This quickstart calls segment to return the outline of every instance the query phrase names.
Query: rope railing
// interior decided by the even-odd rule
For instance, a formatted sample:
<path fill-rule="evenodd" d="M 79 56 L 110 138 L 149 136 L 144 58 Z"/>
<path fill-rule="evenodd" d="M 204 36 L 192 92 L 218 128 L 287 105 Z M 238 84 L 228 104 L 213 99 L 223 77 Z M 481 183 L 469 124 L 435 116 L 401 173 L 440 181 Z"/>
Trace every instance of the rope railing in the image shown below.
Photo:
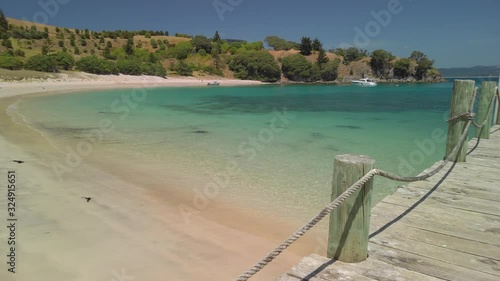
<path fill-rule="evenodd" d="M 474 120 L 475 115 L 473 111 L 476 99 L 477 91 L 475 87 L 473 98 L 468 112 L 456 115 L 449 119 L 448 122 L 465 117 L 468 119 L 463 132 L 457 144 L 451 152 L 445 158 L 442 163 L 431 170 L 417 176 L 404 177 L 382 170 L 376 169 L 372 169 L 335 199 L 324 208 L 315 216 L 280 244 L 252 267 L 239 276 L 235 281 L 246 281 L 256 274 L 283 252 L 286 249 L 321 221 L 325 217 L 338 207 L 353 194 L 363 187 L 367 182 L 377 175 L 396 181 L 407 182 L 413 182 L 425 180 L 440 172 L 450 161 L 454 161 L 458 152 L 467 138 L 471 124 L 475 123 Z M 499 88 L 495 89 L 496 93 L 492 99 L 488 110 L 488 114 L 490 113 L 496 97 L 500 100 Z M 482 128 L 490 118 L 485 118 L 484 122 L 478 128 Z"/>

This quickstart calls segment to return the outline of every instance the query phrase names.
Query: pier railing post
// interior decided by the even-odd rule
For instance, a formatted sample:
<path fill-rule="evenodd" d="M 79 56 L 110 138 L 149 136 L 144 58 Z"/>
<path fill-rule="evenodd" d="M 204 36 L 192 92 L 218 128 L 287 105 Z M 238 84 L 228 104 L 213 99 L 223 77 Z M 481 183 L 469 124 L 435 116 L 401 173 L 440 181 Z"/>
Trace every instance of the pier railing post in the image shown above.
<path fill-rule="evenodd" d="M 495 88 L 497 83 L 493 81 L 483 81 L 481 85 L 481 91 L 477 119 L 480 125 L 486 120 L 488 120 L 482 128 L 476 130 L 476 138 L 489 139 L 490 133 L 491 123 L 491 119 L 493 115 L 493 111 L 490 108 L 492 99 L 495 94 Z"/>
<path fill-rule="evenodd" d="M 332 212 L 330 216 L 329 233 L 327 256 L 332 259 L 352 263 L 364 261 L 368 255 L 368 239 L 370 223 L 371 203 L 373 180 L 372 178 L 358 191 Z M 375 164 L 375 160 L 367 156 L 359 155 L 337 155 L 334 161 L 332 189 L 332 200 L 336 198 L 372 169 Z"/>
<path fill-rule="evenodd" d="M 472 80 L 454 80 L 453 92 L 451 101 L 450 118 L 463 113 L 469 112 L 474 93 L 475 82 Z M 466 126 L 467 118 L 460 118 L 449 121 L 446 148 L 446 158 L 451 153 L 457 144 L 461 146 L 457 154 L 455 159 L 451 159 L 457 162 L 466 162 L 467 144 L 467 140 L 464 140 L 460 145 L 459 142 L 460 138 Z"/>
<path fill-rule="evenodd" d="M 500 125 L 500 101 L 498 97 L 496 99 L 496 103 L 495 116 L 494 121 L 496 125 Z M 498 87 L 500 87 L 500 82 L 499 80 Z"/>

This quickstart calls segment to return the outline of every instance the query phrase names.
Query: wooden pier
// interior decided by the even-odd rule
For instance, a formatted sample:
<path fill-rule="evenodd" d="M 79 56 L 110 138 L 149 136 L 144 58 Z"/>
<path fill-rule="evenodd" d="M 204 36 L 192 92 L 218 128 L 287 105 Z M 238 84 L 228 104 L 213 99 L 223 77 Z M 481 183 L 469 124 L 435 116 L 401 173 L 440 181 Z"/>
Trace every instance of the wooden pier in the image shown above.
<path fill-rule="evenodd" d="M 246 281 L 261 270 L 326 216 L 330 215 L 329 233 L 326 258 L 315 254 L 306 257 L 287 273 L 279 277 L 277 281 L 380 280 L 455 280 L 459 281 L 500 280 L 500 107 L 498 103 L 500 93 L 495 81 L 482 81 L 480 92 L 472 80 L 455 80 L 452 94 L 445 155 L 443 160 L 416 176 L 403 176 L 374 168 L 376 160 L 364 155 L 336 155 L 334 163 L 331 202 L 317 214 L 251 268 L 239 276 L 235 281 Z M 375 176 L 380 176 L 393 180 L 408 183 L 373 207 L 371 201 Z M 467 137 L 474 126 L 476 138 L 467 143 Z M 478 114 L 473 111 L 479 96 Z"/>
<path fill-rule="evenodd" d="M 491 130 L 490 139 L 472 140 L 467 145 L 471 151 L 467 157 L 467 162 L 451 163 L 439 173 L 425 181 L 412 183 L 402 187 L 394 194 L 385 198 L 372 209 L 370 229 L 368 259 L 359 263 L 346 263 L 315 255 L 308 256 L 278 280 L 283 281 L 309 280 L 314 281 L 339 280 L 469 280 L 500 280 L 500 126 L 496 125 Z"/>

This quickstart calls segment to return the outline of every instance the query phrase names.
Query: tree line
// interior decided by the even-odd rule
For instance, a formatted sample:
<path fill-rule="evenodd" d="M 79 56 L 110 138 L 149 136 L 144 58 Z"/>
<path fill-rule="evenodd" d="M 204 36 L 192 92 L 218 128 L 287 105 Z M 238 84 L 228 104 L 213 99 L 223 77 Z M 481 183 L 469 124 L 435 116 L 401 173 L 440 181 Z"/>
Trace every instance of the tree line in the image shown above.
<path fill-rule="evenodd" d="M 152 36 L 169 35 L 168 31 L 154 31 L 150 30 L 130 31 L 123 30 L 96 32 L 76 29 L 72 31 L 66 28 L 56 27 L 56 38 L 50 36 L 47 26 L 40 32 L 36 26 L 27 27 L 10 25 L 0 9 L 0 38 L 6 51 L 0 54 L 0 67 L 11 69 L 27 69 L 43 71 L 55 71 L 73 69 L 98 74 L 114 74 L 121 73 L 135 75 L 143 74 L 165 76 L 166 71 L 161 62 L 170 61 L 169 69 L 180 75 L 190 76 L 196 71 L 222 76 L 225 68 L 232 71 L 237 78 L 276 82 L 283 76 L 291 81 L 313 82 L 318 81 L 333 81 L 337 79 L 340 64 L 349 65 L 354 62 L 362 61 L 371 67 L 373 73 L 376 77 L 386 79 L 394 78 L 403 79 L 410 77 L 420 80 L 439 74 L 433 67 L 433 61 L 420 51 L 415 51 L 407 58 L 397 58 L 386 50 L 376 50 L 370 53 L 366 50 L 351 47 L 325 50 L 322 43 L 318 38 L 302 37 L 299 42 L 289 41 L 274 35 L 268 36 L 262 41 L 250 42 L 237 40 L 228 42 L 222 39 L 217 31 L 211 38 L 202 35 L 174 34 L 178 37 L 190 38 L 188 41 L 171 44 L 165 39 L 152 38 Z M 36 40 L 43 40 L 40 54 L 26 59 L 24 51 L 15 48 L 11 39 L 25 39 L 29 50 Z M 278 51 L 297 50 L 277 60 L 265 47 L 265 43 L 271 49 Z M 67 49 L 72 47 L 72 53 L 76 56 L 82 56 L 80 47 L 84 47 L 83 52 L 88 54 L 76 60 Z M 142 35 L 150 41 L 134 41 L 135 35 Z M 106 38 L 118 43 L 117 38 L 122 38 L 123 45 L 118 47 Z M 337 59 L 329 60 L 328 53 L 337 54 Z M 143 43 L 149 44 L 154 52 L 143 48 Z M 54 51 L 55 39 L 61 51 Z"/>

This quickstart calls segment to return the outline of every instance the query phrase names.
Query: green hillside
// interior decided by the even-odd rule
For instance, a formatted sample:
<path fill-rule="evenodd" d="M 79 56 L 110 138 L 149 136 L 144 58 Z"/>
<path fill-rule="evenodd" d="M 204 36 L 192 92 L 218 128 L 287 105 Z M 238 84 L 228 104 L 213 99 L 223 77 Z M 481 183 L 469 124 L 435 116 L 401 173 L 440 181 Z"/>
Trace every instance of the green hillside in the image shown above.
<path fill-rule="evenodd" d="M 403 81 L 433 80 L 441 76 L 433 66 L 433 61 L 420 51 L 415 51 L 407 58 L 398 58 L 384 50 L 377 50 L 369 54 L 366 50 L 354 48 L 325 50 L 320 40 L 303 37 L 300 43 L 288 41 L 277 36 L 267 36 L 264 41 L 250 42 L 239 40 L 223 40 L 215 30 L 212 39 L 202 35 L 191 35 L 176 33 L 172 35 L 167 31 L 140 30 L 136 31 L 117 30 L 96 32 L 86 29 L 82 30 L 38 24 L 5 17 L 0 9 L 0 68 L 12 70 L 24 70 L 48 72 L 71 71 L 75 70 L 97 74 L 153 75 L 162 77 L 179 75 L 200 77 L 208 75 L 232 78 L 258 80 L 267 82 L 288 81 L 313 82 L 320 81 L 343 81 L 363 77 L 375 77 L 385 81 L 395 79 Z"/>

